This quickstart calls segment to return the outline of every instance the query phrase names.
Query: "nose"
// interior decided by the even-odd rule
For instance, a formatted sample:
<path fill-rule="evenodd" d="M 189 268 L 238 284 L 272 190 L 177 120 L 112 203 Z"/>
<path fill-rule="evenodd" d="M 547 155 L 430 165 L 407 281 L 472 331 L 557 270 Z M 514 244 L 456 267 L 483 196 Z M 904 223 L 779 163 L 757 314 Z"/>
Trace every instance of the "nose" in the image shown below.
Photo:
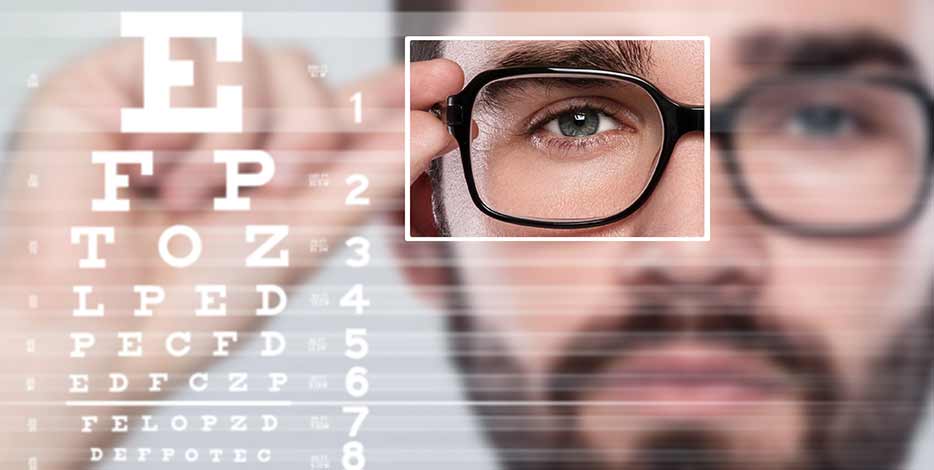
<path fill-rule="evenodd" d="M 710 241 L 647 242 L 638 244 L 635 258 L 626 264 L 625 282 L 646 285 L 675 285 L 747 290 L 759 288 L 765 281 L 770 264 L 768 249 L 766 242 L 767 229 L 745 207 L 739 194 L 733 189 L 728 171 L 719 155 L 720 150 L 712 144 L 710 160 Z M 678 176 L 677 169 L 673 177 L 660 183 L 659 190 L 665 192 L 677 191 Z M 677 165 L 679 150 L 676 146 L 672 163 Z M 629 247 L 627 251 L 629 257 L 634 255 Z"/>

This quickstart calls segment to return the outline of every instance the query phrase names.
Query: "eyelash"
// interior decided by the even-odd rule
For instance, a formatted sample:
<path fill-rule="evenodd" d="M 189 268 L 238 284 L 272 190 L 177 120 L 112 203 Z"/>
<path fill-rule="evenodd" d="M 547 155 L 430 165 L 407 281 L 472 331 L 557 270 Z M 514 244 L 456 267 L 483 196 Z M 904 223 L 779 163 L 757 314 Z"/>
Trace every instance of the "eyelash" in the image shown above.
<path fill-rule="evenodd" d="M 572 138 L 560 136 L 542 136 L 540 132 L 546 124 L 564 114 L 590 110 L 612 118 L 619 122 L 622 130 L 629 129 L 622 118 L 616 116 L 620 113 L 619 109 L 613 109 L 605 104 L 588 102 L 584 103 L 563 103 L 559 108 L 549 111 L 541 117 L 537 117 L 530 122 L 523 134 L 537 145 L 546 145 L 561 152 L 579 151 L 602 145 L 607 142 L 608 136 L 602 133 L 587 137 Z"/>
<path fill-rule="evenodd" d="M 598 104 L 571 104 L 565 105 L 558 109 L 550 111 L 544 116 L 533 120 L 528 126 L 527 134 L 533 134 L 542 129 L 544 125 L 562 115 L 569 113 L 581 112 L 589 110 L 594 111 L 607 116 L 613 116 L 614 112 L 605 106 Z"/>

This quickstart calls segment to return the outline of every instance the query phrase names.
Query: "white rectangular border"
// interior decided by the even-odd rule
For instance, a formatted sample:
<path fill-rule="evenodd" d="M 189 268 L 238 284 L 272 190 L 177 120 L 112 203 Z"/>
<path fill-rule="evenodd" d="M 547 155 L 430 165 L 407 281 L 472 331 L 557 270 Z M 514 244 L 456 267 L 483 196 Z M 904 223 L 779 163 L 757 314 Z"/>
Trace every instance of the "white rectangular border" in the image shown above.
<path fill-rule="evenodd" d="M 710 36 L 405 36 L 405 96 L 404 139 L 405 143 L 404 156 L 405 161 L 404 234 L 406 242 L 428 242 L 439 241 L 462 242 L 485 242 L 506 241 L 510 242 L 593 241 L 613 242 L 624 241 L 683 241 L 710 241 L 711 217 L 710 195 L 711 191 L 710 170 L 710 42 Z M 704 42 L 704 97 L 705 114 L 704 149 L 705 206 L 704 235 L 700 237 L 581 237 L 575 236 L 531 237 L 412 237 L 411 232 L 410 209 L 410 145 L 409 147 L 411 106 L 410 99 L 410 42 L 422 40 L 449 41 L 510 41 L 611 40 L 674 41 L 696 41 L 700 40 Z"/>

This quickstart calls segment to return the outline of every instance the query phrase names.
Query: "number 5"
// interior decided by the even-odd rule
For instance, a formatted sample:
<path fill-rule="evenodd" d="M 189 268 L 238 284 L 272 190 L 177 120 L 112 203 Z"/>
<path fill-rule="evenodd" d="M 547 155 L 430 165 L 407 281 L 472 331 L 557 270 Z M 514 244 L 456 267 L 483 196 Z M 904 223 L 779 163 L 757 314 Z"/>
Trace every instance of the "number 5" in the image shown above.
<path fill-rule="evenodd" d="M 366 340 L 367 330 L 360 328 L 347 328 L 345 335 L 345 340 L 347 348 L 345 354 L 349 359 L 359 360 L 364 358 L 368 353 L 368 343 Z"/>

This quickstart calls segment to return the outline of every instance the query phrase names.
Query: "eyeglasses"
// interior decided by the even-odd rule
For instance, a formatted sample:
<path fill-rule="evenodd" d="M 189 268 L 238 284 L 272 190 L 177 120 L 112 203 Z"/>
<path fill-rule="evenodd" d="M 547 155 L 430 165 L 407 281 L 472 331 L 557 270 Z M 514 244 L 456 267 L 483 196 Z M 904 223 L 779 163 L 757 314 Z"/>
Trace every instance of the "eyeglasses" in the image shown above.
<path fill-rule="evenodd" d="M 921 212 L 930 193 L 932 170 L 934 166 L 934 99 L 924 87 L 910 80 L 890 76 L 846 75 L 825 73 L 768 78 L 754 83 L 725 104 L 712 111 L 712 132 L 721 143 L 727 171 L 735 191 L 749 210 L 766 223 L 802 236 L 872 236 L 897 230 L 914 221 Z"/>
<path fill-rule="evenodd" d="M 458 142 L 470 196 L 477 207 L 486 215 L 513 224 L 546 228 L 586 228 L 608 224 L 623 219 L 640 208 L 650 197 L 667 165 L 676 142 L 684 133 L 704 130 L 704 108 L 675 103 L 649 82 L 637 76 L 609 71 L 545 67 L 490 69 L 479 74 L 459 93 L 447 99 L 445 113 L 449 130 Z M 471 139 L 472 123 L 476 124 L 479 132 Z"/>
<path fill-rule="evenodd" d="M 613 223 L 634 213 L 649 199 L 668 163 L 675 143 L 684 133 L 704 130 L 703 108 L 675 103 L 643 78 L 615 72 L 561 68 L 512 68 L 488 70 L 476 76 L 461 92 L 447 99 L 446 121 L 459 146 L 467 184 L 473 202 L 486 215 L 509 223 L 546 228 L 587 228 Z M 766 223 L 801 236 L 868 236 L 900 229 L 917 218 L 930 194 L 934 160 L 934 100 L 924 86 L 902 77 L 843 74 L 810 74 L 774 77 L 755 82 L 712 112 L 712 134 L 721 144 L 727 172 L 735 192 L 751 212 Z M 472 121 L 479 130 L 471 141 Z"/>

